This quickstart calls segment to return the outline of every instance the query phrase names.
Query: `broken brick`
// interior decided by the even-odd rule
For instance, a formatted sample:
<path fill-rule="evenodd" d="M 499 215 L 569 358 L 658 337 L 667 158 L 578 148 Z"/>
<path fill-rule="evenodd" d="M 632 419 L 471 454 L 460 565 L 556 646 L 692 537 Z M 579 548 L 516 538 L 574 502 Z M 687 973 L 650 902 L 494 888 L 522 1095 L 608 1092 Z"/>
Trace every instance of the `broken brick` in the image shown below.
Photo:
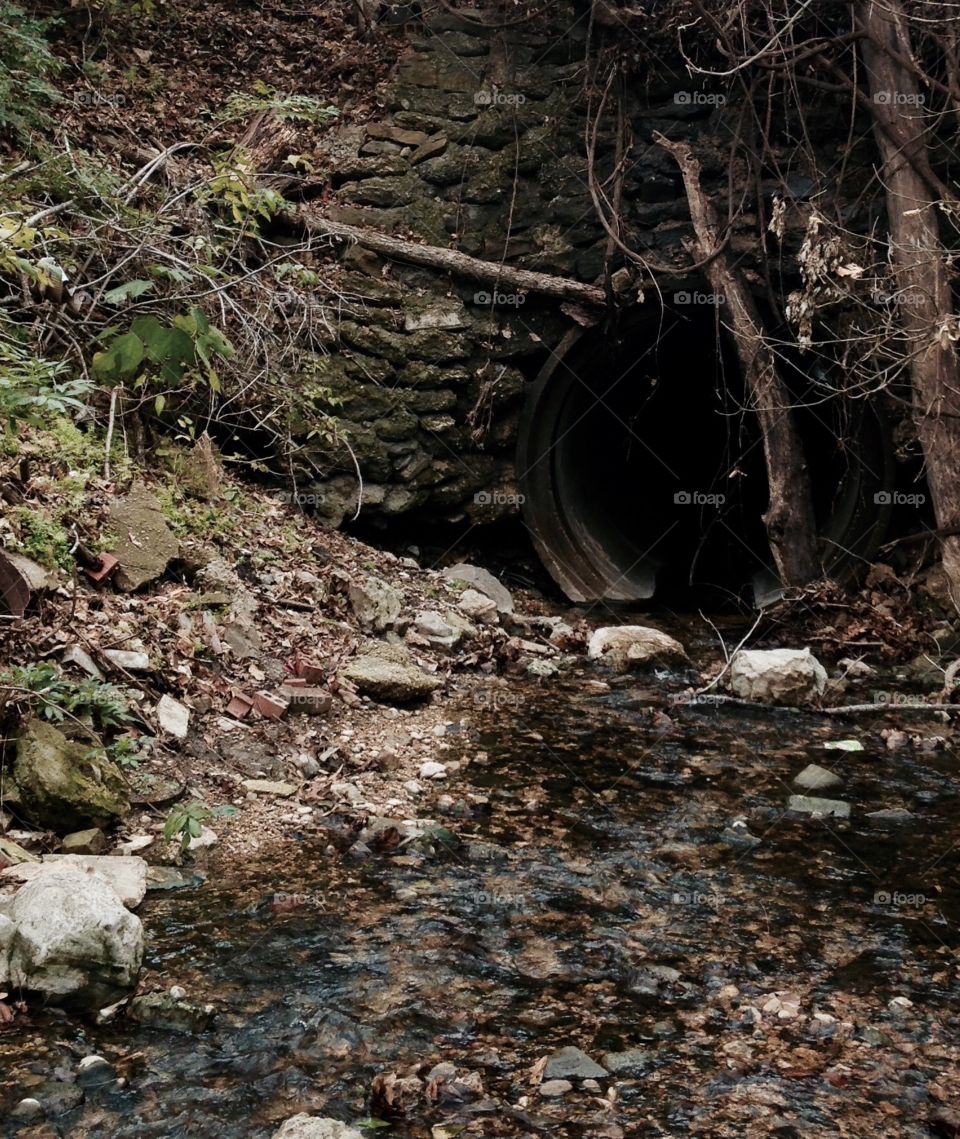
<path fill-rule="evenodd" d="M 296 662 L 295 671 L 296 677 L 303 680 L 309 685 L 317 685 L 322 683 L 324 679 L 324 672 L 320 666 L 312 662 L 300 659 Z"/>
<path fill-rule="evenodd" d="M 288 709 L 288 703 L 280 697 L 261 691 L 256 693 L 253 699 L 253 706 L 263 717 L 274 720 L 279 720 L 284 717 Z"/>
<path fill-rule="evenodd" d="M 102 554 L 99 558 L 99 568 L 87 568 L 85 572 L 90 580 L 95 584 L 99 585 L 106 581 L 119 567 L 119 560 L 111 554 Z"/>
<path fill-rule="evenodd" d="M 226 713 L 238 719 L 242 719 L 246 717 L 254 706 L 254 703 L 244 695 L 237 694 L 232 697 L 226 709 Z"/>

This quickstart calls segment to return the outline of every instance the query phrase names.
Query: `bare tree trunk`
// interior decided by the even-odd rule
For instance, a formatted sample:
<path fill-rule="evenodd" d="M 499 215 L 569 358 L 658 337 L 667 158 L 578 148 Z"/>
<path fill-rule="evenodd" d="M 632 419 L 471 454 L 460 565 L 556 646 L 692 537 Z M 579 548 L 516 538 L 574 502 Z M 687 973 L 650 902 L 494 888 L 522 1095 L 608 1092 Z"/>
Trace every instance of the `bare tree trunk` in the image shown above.
<path fill-rule="evenodd" d="M 792 396 L 777 371 L 775 357 L 764 338 L 761 319 L 747 287 L 722 249 L 719 223 L 713 206 L 700 187 L 700 165 L 688 143 L 671 141 L 656 133 L 653 139 L 677 161 L 683 177 L 700 260 L 707 260 L 703 270 L 714 292 L 722 296 L 744 376 L 759 421 L 762 434 L 769 490 L 768 506 L 763 518 L 777 571 L 783 584 L 793 586 L 806 584 L 821 575 L 809 471 L 802 444 L 790 408 Z"/>
<path fill-rule="evenodd" d="M 881 156 L 893 265 L 901 302 L 898 308 L 899 323 L 906 336 L 916 425 L 926 462 L 927 475 L 938 531 L 955 531 L 960 523 L 960 376 L 953 338 L 957 329 L 944 249 L 940 237 L 935 199 L 918 171 L 928 163 L 923 133 L 922 96 L 913 73 L 897 59 L 912 59 L 911 37 L 900 0 L 859 0 L 855 13 L 863 33 L 862 54 L 868 78 L 876 141 Z M 960 538 L 952 534 L 942 539 L 943 566 L 950 582 L 955 605 L 960 599 Z"/>

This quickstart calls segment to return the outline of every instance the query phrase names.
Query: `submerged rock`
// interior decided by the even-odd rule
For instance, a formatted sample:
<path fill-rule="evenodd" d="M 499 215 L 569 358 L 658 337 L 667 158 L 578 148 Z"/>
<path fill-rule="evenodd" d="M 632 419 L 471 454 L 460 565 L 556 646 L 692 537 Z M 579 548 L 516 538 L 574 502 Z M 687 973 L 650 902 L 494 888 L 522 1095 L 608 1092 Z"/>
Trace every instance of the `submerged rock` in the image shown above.
<path fill-rule="evenodd" d="M 102 751 L 92 750 L 89 742 L 70 741 L 65 734 L 48 722 L 33 718 L 26 722 L 17 741 L 16 760 L 13 771 L 14 790 L 6 796 L 30 822 L 61 834 L 77 831 L 92 824 L 105 825 L 124 817 L 130 809 L 121 773 Z"/>
<path fill-rule="evenodd" d="M 688 660 L 683 645 L 674 638 L 658 629 L 641 626 L 624 625 L 597 629 L 590 637 L 587 650 L 589 659 L 601 661 L 619 672 L 653 663 L 682 663 Z"/>
<path fill-rule="evenodd" d="M 828 679 L 826 671 L 808 647 L 802 650 L 787 649 L 765 650 L 740 650 L 734 655 L 726 680 L 726 687 L 737 697 L 755 702 L 792 705 L 809 703 L 823 694 Z"/>
<path fill-rule="evenodd" d="M 310 1116 L 305 1113 L 301 1113 L 288 1119 L 274 1135 L 273 1139 L 363 1139 L 362 1133 L 339 1121 L 330 1118 Z"/>
<path fill-rule="evenodd" d="M 197 1034 L 208 1030 L 214 1021 L 215 1009 L 212 1004 L 200 1005 L 183 999 L 172 993 L 155 992 L 136 997 L 131 1001 L 128 1011 L 129 1016 L 140 1023 L 152 1027 L 183 1034 Z"/>
<path fill-rule="evenodd" d="M 6 938 L 6 976 L 0 981 L 28 991 L 42 992 L 50 1003 L 96 1008 L 124 996 L 136 983 L 144 951 L 143 929 L 138 918 L 127 910 L 113 889 L 101 877 L 60 866 L 21 887 L 8 910 L 12 931 L 0 932 L 0 966 L 4 965 L 2 944 Z"/>
<path fill-rule="evenodd" d="M 842 801 L 803 795 L 791 795 L 788 801 L 788 809 L 795 812 L 817 816 L 830 816 L 840 818 L 848 818 L 850 814 L 850 804 Z"/>
<path fill-rule="evenodd" d="M 426 672 L 414 663 L 409 654 L 401 647 L 378 642 L 373 644 L 364 652 L 347 665 L 342 675 L 361 691 L 381 701 L 404 703 L 426 698 L 443 684 L 441 679 Z"/>
<path fill-rule="evenodd" d="M 543 1076 L 544 1081 L 576 1079 L 603 1078 L 608 1076 L 607 1070 L 598 1064 L 579 1048 L 568 1046 L 557 1051 L 549 1058 Z"/>
<path fill-rule="evenodd" d="M 793 779 L 794 785 L 806 791 L 828 790 L 841 785 L 842 779 L 834 773 L 816 764 L 809 764 Z"/>
<path fill-rule="evenodd" d="M 603 1058 L 604 1064 L 609 1073 L 615 1076 L 636 1076 L 648 1069 L 652 1061 L 652 1054 L 647 1051 L 634 1049 L 618 1053 L 607 1052 Z"/>

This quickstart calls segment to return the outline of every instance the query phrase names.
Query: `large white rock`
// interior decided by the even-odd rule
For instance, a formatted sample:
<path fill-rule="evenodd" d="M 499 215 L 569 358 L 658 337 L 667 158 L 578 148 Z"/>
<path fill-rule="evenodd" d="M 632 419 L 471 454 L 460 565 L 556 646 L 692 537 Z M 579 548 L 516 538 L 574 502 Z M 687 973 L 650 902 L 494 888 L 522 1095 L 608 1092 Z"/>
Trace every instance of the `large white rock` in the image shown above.
<path fill-rule="evenodd" d="M 598 660 L 620 672 L 651 663 L 680 663 L 687 659 L 684 647 L 679 641 L 658 629 L 642 626 L 624 625 L 597 629 L 592 633 L 588 645 L 588 659 Z"/>
<path fill-rule="evenodd" d="M 10 867 L 0 873 L 0 879 L 27 882 L 52 874 L 56 875 L 67 869 L 86 875 L 97 876 L 113 889 L 125 906 L 133 909 L 142 902 L 146 892 L 147 863 L 141 857 L 127 856 L 67 855 L 46 855 L 42 862 L 25 863 Z"/>
<path fill-rule="evenodd" d="M 795 705 L 812 702 L 823 693 L 828 679 L 826 670 L 808 648 L 800 650 L 790 649 L 762 650 L 740 650 L 735 654 L 726 678 L 726 686 L 735 696 L 755 702 Z"/>
<path fill-rule="evenodd" d="M 15 987 L 43 993 L 51 1004 L 63 1003 L 98 1008 L 127 994 L 135 986 L 143 957 L 144 941 L 141 921 L 124 907 L 119 897 L 101 877 L 59 867 L 22 886 L 7 911 L 14 928 L 7 950 L 6 977 L 0 980 Z"/>
<path fill-rule="evenodd" d="M 275 1134 L 273 1139 L 364 1139 L 360 1132 L 339 1121 L 328 1118 L 315 1117 L 301 1113 L 287 1120 Z"/>

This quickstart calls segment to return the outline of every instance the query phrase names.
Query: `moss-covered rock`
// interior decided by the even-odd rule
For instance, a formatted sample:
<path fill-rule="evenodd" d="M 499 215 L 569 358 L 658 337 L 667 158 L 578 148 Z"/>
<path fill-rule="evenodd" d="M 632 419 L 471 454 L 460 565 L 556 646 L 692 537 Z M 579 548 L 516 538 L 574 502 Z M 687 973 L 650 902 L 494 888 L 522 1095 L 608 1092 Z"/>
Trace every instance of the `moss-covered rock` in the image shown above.
<path fill-rule="evenodd" d="M 7 797 L 30 822 L 63 835 L 94 825 L 105 826 L 122 819 L 130 809 L 122 774 L 101 750 L 91 748 L 90 742 L 72 741 L 54 725 L 32 717 L 24 725 L 17 740 L 15 762 L 13 771 L 14 789 Z"/>

